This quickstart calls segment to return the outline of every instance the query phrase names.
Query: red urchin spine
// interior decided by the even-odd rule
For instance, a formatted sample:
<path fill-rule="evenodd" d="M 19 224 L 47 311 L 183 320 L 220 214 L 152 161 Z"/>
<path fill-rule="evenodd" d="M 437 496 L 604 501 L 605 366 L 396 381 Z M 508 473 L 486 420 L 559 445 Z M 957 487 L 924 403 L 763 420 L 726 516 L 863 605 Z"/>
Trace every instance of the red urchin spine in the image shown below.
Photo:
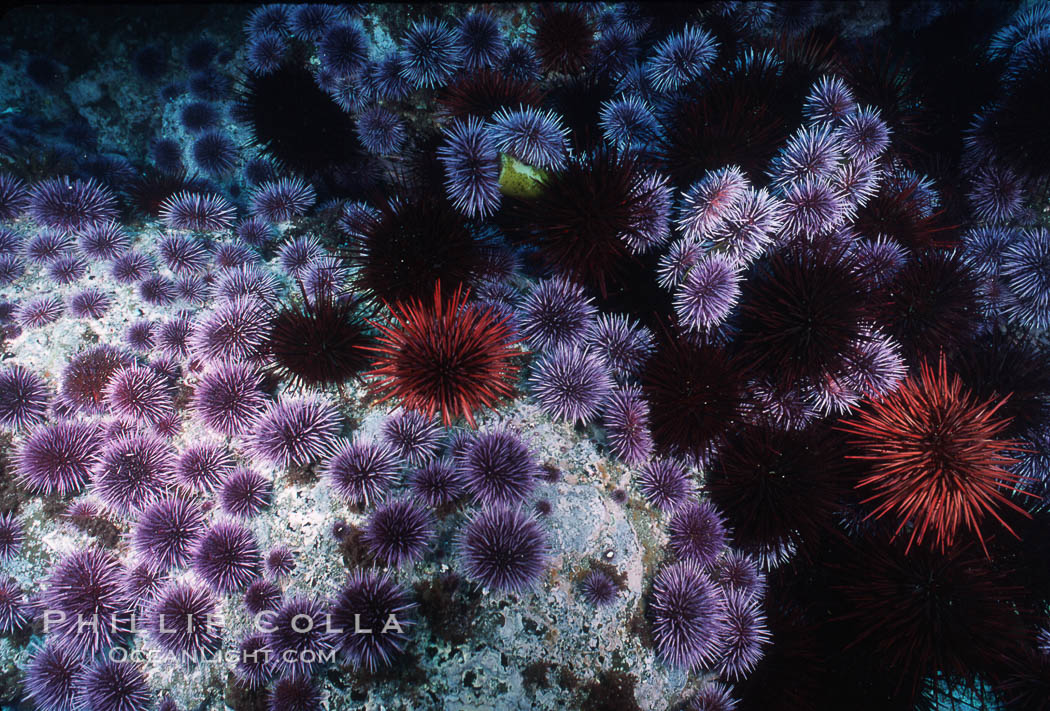
<path fill-rule="evenodd" d="M 858 437 L 854 443 L 864 452 L 848 458 L 872 462 L 872 472 L 857 481 L 856 488 L 867 488 L 873 493 L 861 502 L 876 504 L 869 517 L 880 518 L 890 513 L 900 518 L 894 537 L 911 523 L 908 548 L 932 534 L 934 547 L 942 551 L 950 549 L 961 528 L 972 530 L 985 547 L 979 522 L 989 515 L 1017 537 L 997 510 L 1003 505 L 1028 518 L 1029 514 L 1006 495 L 1010 493 L 1027 493 L 1017 488 L 1024 478 L 1008 469 L 1016 461 L 1005 452 L 1021 451 L 1017 441 L 996 439 L 1010 425 L 1010 419 L 995 416 L 1007 399 L 978 402 L 964 386 L 958 374 L 949 377 L 943 354 L 935 371 L 926 361 L 921 364 L 919 376 L 906 379 L 897 391 L 871 403 L 855 420 L 843 422 L 839 428 Z"/>
<path fill-rule="evenodd" d="M 517 369 L 511 362 L 517 343 L 506 320 L 488 309 L 467 303 L 468 294 L 460 286 L 450 300 L 442 299 L 440 280 L 435 286 L 433 306 L 417 300 L 386 305 L 392 319 L 390 323 L 369 322 L 380 331 L 376 346 L 359 346 L 376 354 L 374 367 L 366 374 L 372 378 L 371 391 L 379 404 L 397 396 L 404 408 L 419 411 L 431 416 L 440 410 L 443 423 L 448 426 L 454 417 L 462 415 L 471 426 L 475 426 L 473 413 L 512 396 Z"/>

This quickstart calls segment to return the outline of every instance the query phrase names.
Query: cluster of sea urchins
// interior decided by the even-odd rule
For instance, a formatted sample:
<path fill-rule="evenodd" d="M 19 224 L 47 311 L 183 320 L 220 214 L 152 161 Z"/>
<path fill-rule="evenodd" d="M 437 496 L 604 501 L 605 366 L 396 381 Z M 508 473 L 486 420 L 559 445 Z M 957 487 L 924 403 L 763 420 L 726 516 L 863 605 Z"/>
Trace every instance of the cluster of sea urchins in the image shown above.
<path fill-rule="evenodd" d="M 97 538 L 57 558 L 38 591 L 0 585 L 0 634 L 28 630 L 37 616 L 55 616 L 24 670 L 27 698 L 46 711 L 138 711 L 151 705 L 146 670 L 111 660 L 139 639 L 189 668 L 224 648 L 229 631 L 210 620 L 223 603 L 270 616 L 268 627 L 232 641 L 246 656 L 230 670 L 237 686 L 266 696 L 271 711 L 321 708 L 321 673 L 330 654 L 370 673 L 393 662 L 411 641 L 416 603 L 405 578 L 433 552 L 440 516 L 463 506 L 453 569 L 478 586 L 521 596 L 542 581 L 551 553 L 543 519 L 557 505 L 536 496 L 544 477 L 531 441 L 484 414 L 522 396 L 555 421 L 586 428 L 632 472 L 632 487 L 613 499 L 660 515 L 668 546 L 639 601 L 658 660 L 708 680 L 687 696 L 691 708 L 899 708 L 985 687 L 1009 710 L 1046 704 L 1049 510 L 1050 386 L 1042 338 L 1050 322 L 1050 235 L 1027 196 L 1050 177 L 1039 99 L 1050 86 L 1050 12 L 1041 4 L 1020 13 L 990 40 L 989 61 L 1003 75 L 998 95 L 976 116 L 951 170 L 970 187 L 964 202 L 916 166 L 939 164 L 915 149 L 922 101 L 904 71 L 804 29 L 812 19 L 785 4 L 720 2 L 679 10 L 626 4 L 529 8 L 529 32 L 508 41 L 509 12 L 455 7 L 454 17 L 406 20 L 393 49 L 379 51 L 363 19 L 370 6 L 264 5 L 249 14 L 243 67 L 209 38 L 191 43 L 179 68 L 153 44 L 134 55 L 138 79 L 155 88 L 179 130 L 153 140 L 147 162 L 86 149 L 63 176 L 0 176 L 0 323 L 5 340 L 83 319 L 112 334 L 114 306 L 132 292 L 145 315 L 103 342 L 79 347 L 55 381 L 18 359 L 0 370 L 0 425 L 13 435 L 11 467 L 26 494 L 67 503 L 67 521 Z M 303 561 L 260 522 L 281 484 L 314 473 L 362 526 L 333 522 L 335 537 L 362 550 L 334 599 L 284 593 Z M 349 431 L 347 386 L 360 383 L 387 413 L 377 439 Z M 602 567 L 579 576 L 578 601 L 601 608 L 626 605 L 622 583 Z M 22 556 L 25 536 L 18 510 L 0 513 L 0 563 Z M 42 92 L 62 78 L 43 58 L 25 69 Z M 64 130 L 70 143 L 98 148 L 93 129 L 80 118 Z M 232 112 L 251 140 L 240 146 L 221 118 Z M 165 235 L 129 228 L 144 216 Z M 75 624 L 83 614 L 102 616 L 98 627 Z M 119 549 L 99 531 L 127 534 Z"/>

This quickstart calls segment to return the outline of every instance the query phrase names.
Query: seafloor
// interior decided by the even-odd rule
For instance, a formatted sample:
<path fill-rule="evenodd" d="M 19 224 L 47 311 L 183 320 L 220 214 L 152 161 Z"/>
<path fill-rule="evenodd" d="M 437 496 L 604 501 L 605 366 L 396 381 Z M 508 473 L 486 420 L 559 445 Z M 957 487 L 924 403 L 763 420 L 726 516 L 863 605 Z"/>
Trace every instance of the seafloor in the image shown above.
<path fill-rule="evenodd" d="M 26 6 L 4 11 L 0 58 L 0 708 L 21 711 L 523 709 L 629 710 L 1050 709 L 1050 358 L 1050 232 L 1044 227 L 1050 163 L 1050 5 L 1024 2 L 720 1 L 685 3 Z M 406 631 L 373 643 L 288 628 L 293 615 L 383 618 L 396 612 Z M 82 613 L 113 620 L 135 612 L 142 629 L 97 634 L 53 621 Z M 260 647 L 322 657 L 246 667 L 236 661 L 252 635 Z M 215 384 L 232 372 L 249 384 L 220 394 Z M 257 611 L 274 612 L 276 629 L 259 630 Z"/>

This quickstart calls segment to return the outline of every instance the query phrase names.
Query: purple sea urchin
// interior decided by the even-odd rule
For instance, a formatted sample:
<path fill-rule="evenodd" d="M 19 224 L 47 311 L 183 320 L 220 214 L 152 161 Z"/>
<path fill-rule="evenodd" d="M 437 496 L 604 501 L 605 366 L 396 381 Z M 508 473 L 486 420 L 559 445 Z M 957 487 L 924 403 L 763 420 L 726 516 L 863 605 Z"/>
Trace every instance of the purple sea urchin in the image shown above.
<path fill-rule="evenodd" d="M 164 440 L 151 435 L 131 435 L 119 437 L 108 443 L 102 450 L 93 471 L 93 491 L 108 507 L 122 515 L 129 515 L 145 506 L 164 492 L 173 483 L 174 452 Z"/>
<path fill-rule="evenodd" d="M 47 586 L 41 600 L 43 608 L 53 612 L 46 632 L 67 650 L 85 658 L 111 648 L 123 638 L 128 630 L 130 607 L 122 592 L 122 567 L 120 561 L 111 553 L 95 548 L 87 548 L 68 554 L 59 561 L 48 577 Z"/>
<path fill-rule="evenodd" d="M 562 345 L 549 352 L 535 365 L 530 383 L 541 408 L 549 415 L 570 421 L 586 423 L 594 418 L 612 391 L 613 383 L 607 367 L 599 357 L 584 348 L 571 345 Z"/>
<path fill-rule="evenodd" d="M 0 513 L 0 562 L 5 562 L 11 559 L 20 551 L 24 536 L 23 525 L 14 512 Z"/>
<path fill-rule="evenodd" d="M 691 561 L 705 567 L 710 566 L 722 551 L 726 544 L 728 535 L 724 518 L 714 505 L 705 501 L 694 501 L 676 508 L 668 525 L 668 546 L 682 560 Z"/>
<path fill-rule="evenodd" d="M 28 260 L 35 264 L 45 265 L 58 259 L 70 255 L 72 248 L 72 241 L 67 233 L 60 231 L 45 229 L 29 240 L 25 247 L 25 255 Z"/>
<path fill-rule="evenodd" d="M 337 447 L 323 469 L 324 475 L 329 484 L 339 497 L 348 502 L 367 506 L 383 499 L 387 491 L 399 475 L 400 461 L 394 450 L 386 445 L 359 441 L 352 442 L 346 441 Z"/>
<path fill-rule="evenodd" d="M 63 496 L 80 491 L 90 479 L 92 467 L 95 463 L 101 441 L 100 435 L 94 426 L 87 422 L 69 421 L 61 421 L 44 425 L 33 431 L 18 448 L 16 458 L 17 470 L 20 478 L 30 490 L 47 495 L 56 494 Z"/>
<path fill-rule="evenodd" d="M 722 223 L 729 210 L 744 196 L 748 186 L 747 180 L 739 168 L 734 165 L 714 171 L 710 171 L 699 181 L 694 184 L 682 194 L 682 205 L 679 215 L 678 224 L 684 235 L 695 240 L 705 239 L 715 227 Z"/>
<path fill-rule="evenodd" d="M 224 362 L 250 362 L 260 359 L 264 351 L 273 315 L 268 305 L 248 296 L 222 301 L 210 310 L 199 315 L 194 325 L 190 344 L 193 354 L 208 362 L 218 364 Z"/>
<path fill-rule="evenodd" d="M 543 169 L 559 169 L 565 164 L 568 129 L 564 127 L 560 117 L 551 111 L 545 112 L 535 108 L 522 106 L 516 109 L 503 108 L 493 116 L 490 134 L 497 150 L 508 154 L 529 165 Z"/>
<path fill-rule="evenodd" d="M 479 11 L 465 15 L 459 22 L 455 30 L 455 43 L 464 69 L 469 72 L 496 67 L 504 55 L 506 48 L 499 23 L 493 15 L 487 12 Z"/>
<path fill-rule="evenodd" d="M 688 669 L 711 666 L 717 661 L 725 623 L 725 604 L 721 591 L 698 566 L 690 562 L 679 562 L 665 567 L 656 574 L 648 610 L 655 646 L 660 657 L 672 666 Z"/>
<path fill-rule="evenodd" d="M 316 192 L 312 186 L 298 177 L 291 177 L 261 183 L 250 196 L 250 211 L 253 216 L 275 223 L 285 222 L 305 214 L 316 202 Z"/>
<path fill-rule="evenodd" d="M 223 435 L 234 435 L 246 432 L 251 422 L 263 412 L 267 401 L 262 391 L 262 376 L 254 367 L 244 364 L 223 362 L 213 367 L 202 376 L 195 389 L 191 407 L 198 418 L 207 426 Z"/>
<path fill-rule="evenodd" d="M 432 459 L 437 455 L 440 445 L 441 427 L 433 418 L 413 410 L 400 410 L 385 419 L 381 429 L 381 437 L 384 442 L 394 449 L 399 456 L 411 464 L 420 465 Z"/>
<path fill-rule="evenodd" d="M 636 376 L 652 352 L 654 340 L 651 331 L 624 314 L 607 314 L 601 313 L 587 333 L 586 343 L 590 349 L 603 358 L 618 381 L 625 382 Z"/>
<path fill-rule="evenodd" d="M 538 470 L 530 451 L 518 436 L 507 430 L 497 430 L 491 432 L 479 433 L 456 460 L 457 471 L 462 475 L 466 490 L 476 501 L 486 505 L 508 505 L 521 503 L 534 488 Z"/>
<path fill-rule="evenodd" d="M 18 308 L 17 317 L 18 323 L 24 328 L 38 328 L 55 322 L 63 315 L 64 307 L 61 297 L 57 296 L 42 295 L 26 301 Z"/>
<path fill-rule="evenodd" d="M 547 351 L 558 345 L 576 343 L 585 338 L 593 325 L 593 319 L 597 311 L 591 300 L 586 297 L 582 287 L 574 282 L 560 278 L 552 278 L 538 283 L 526 298 L 522 308 L 522 334 L 530 347 L 539 351 Z"/>
<path fill-rule="evenodd" d="M 518 510 L 499 506 L 482 509 L 473 515 L 462 530 L 458 540 L 458 548 L 462 566 L 467 577 L 481 584 L 501 591 L 520 592 L 535 584 L 545 569 L 547 554 L 546 536 L 534 518 Z"/>
<path fill-rule="evenodd" d="M 725 624 L 723 630 L 723 646 L 720 670 L 723 676 L 735 680 L 743 678 L 753 670 L 763 656 L 763 647 L 770 642 L 770 635 L 766 625 L 765 616 L 757 599 L 743 590 L 732 588 L 725 592 Z"/>
<path fill-rule="evenodd" d="M 105 397 L 106 389 L 115 372 L 124 367 L 131 365 L 131 359 L 125 352 L 107 345 L 100 345 L 85 350 L 75 355 L 66 366 L 62 375 L 61 396 L 66 404 L 86 414 L 101 414 L 105 409 Z"/>
<path fill-rule="evenodd" d="M 444 129 L 446 140 L 436 153 L 444 168 L 446 193 L 457 209 L 467 216 L 473 218 L 489 216 L 499 208 L 501 201 L 499 184 L 500 168 L 499 154 L 491 132 L 477 116 L 469 116 L 464 120 L 456 120 Z"/>
<path fill-rule="evenodd" d="M 306 465 L 323 457 L 332 447 L 341 427 L 341 414 L 329 401 L 317 396 L 301 396 L 283 399 L 269 404 L 264 412 L 252 425 L 249 447 L 252 455 L 266 462 L 284 467 Z"/>
<path fill-rule="evenodd" d="M 413 625 L 412 612 L 416 606 L 402 586 L 386 575 L 369 570 L 359 570 L 352 572 L 331 608 L 332 624 L 341 631 L 334 633 L 334 641 L 338 650 L 358 668 L 363 667 L 372 672 L 391 664 L 407 643 L 405 629 Z M 371 629 L 372 634 L 362 634 L 357 630 Z"/>
<path fill-rule="evenodd" d="M 284 546 L 277 546 L 269 551 L 265 560 L 265 569 L 273 578 L 281 578 L 290 575 L 296 566 L 295 557 L 291 550 Z"/>
<path fill-rule="evenodd" d="M 211 492 L 217 489 L 234 470 L 234 460 L 223 445 L 217 442 L 199 441 L 182 450 L 175 464 L 175 479 L 185 487 L 198 491 Z"/>
<path fill-rule="evenodd" d="M 279 671 L 292 676 L 306 677 L 320 664 L 326 653 L 334 648 L 333 634 L 329 630 L 325 607 L 318 601 L 300 595 L 286 601 L 268 621 L 267 644 L 273 655 L 274 666 Z"/>
<path fill-rule="evenodd" d="M 256 615 L 265 610 L 276 611 L 280 606 L 283 598 L 283 594 L 279 585 L 273 581 L 263 578 L 257 578 L 247 588 L 244 595 L 244 602 L 246 610 L 252 615 Z"/>
<path fill-rule="evenodd" d="M 198 504 L 182 496 L 167 496 L 148 505 L 140 514 L 132 535 L 132 545 L 137 554 L 155 571 L 164 571 L 182 566 L 188 562 L 205 529 L 204 513 Z"/>
<path fill-rule="evenodd" d="M 400 76 L 414 87 L 434 87 L 448 82 L 460 66 L 456 44 L 456 36 L 452 29 L 443 21 L 424 18 L 413 23 L 402 40 L 400 58 Z"/>
<path fill-rule="evenodd" d="M 403 499 L 389 502 L 378 507 L 369 521 L 362 539 L 367 548 L 381 564 L 392 567 L 399 567 L 420 559 L 434 535 L 433 524 L 427 511 L 412 500 Z"/>
<path fill-rule="evenodd" d="M 108 189 L 93 180 L 85 181 L 67 178 L 54 178 L 42 181 L 33 186 L 29 194 L 28 205 L 28 212 L 37 222 L 45 226 L 69 232 L 75 232 L 95 224 L 114 220 L 117 216 L 116 200 Z"/>
<path fill-rule="evenodd" d="M 269 479 L 254 471 L 246 468 L 241 467 L 234 470 L 224 481 L 219 492 L 219 498 L 223 511 L 229 514 L 244 518 L 250 518 L 258 514 L 269 505 L 272 494 L 272 484 Z"/>
<path fill-rule="evenodd" d="M 699 78 L 704 74 L 718 54 L 718 43 L 712 35 L 703 29 L 694 25 L 688 25 L 680 32 L 672 35 L 656 46 L 653 57 L 646 63 L 645 70 L 646 76 L 656 91 L 663 92 L 675 89 Z"/>
<path fill-rule="evenodd" d="M 194 273 L 199 273 L 207 270 L 211 256 L 205 242 L 195 237 L 181 234 L 169 234 L 160 239 L 157 244 L 157 251 L 165 265 L 175 274 Z"/>
<path fill-rule="evenodd" d="M 80 699 L 83 708 L 89 708 L 95 711 L 137 711 L 148 708 L 151 704 L 151 696 L 148 684 L 140 668 L 137 664 L 126 661 L 121 662 L 105 659 L 89 667 L 79 679 Z"/>
<path fill-rule="evenodd" d="M 404 123 L 398 114 L 383 107 L 377 105 L 358 112 L 355 123 L 355 129 L 362 146 L 370 153 L 377 155 L 394 155 L 403 147 L 407 134 Z"/>
<path fill-rule="evenodd" d="M 168 198 L 160 205 L 160 216 L 170 229 L 203 232 L 217 231 L 228 228 L 233 222 L 235 209 L 226 199 L 218 195 L 189 192 L 182 192 Z"/>
<path fill-rule="evenodd" d="M 625 463 L 632 466 L 638 465 L 650 458 L 653 445 L 649 424 L 648 404 L 642 396 L 640 389 L 635 386 L 625 386 L 614 389 L 604 406 L 604 421 L 608 443 L 612 451 Z"/>
<path fill-rule="evenodd" d="M 235 143 L 224 133 L 214 130 L 210 130 L 199 135 L 193 143 L 191 152 L 197 165 L 202 172 L 214 178 L 222 178 L 231 173 L 236 166 L 239 158 L 239 152 Z"/>
<path fill-rule="evenodd" d="M 262 689 L 269 681 L 272 675 L 272 666 L 268 661 L 272 651 L 268 649 L 265 635 L 257 632 L 244 637 L 239 643 L 237 661 L 233 673 L 239 683 L 250 691 Z"/>
<path fill-rule="evenodd" d="M 603 607 L 613 604 L 618 596 L 619 588 L 616 582 L 604 571 L 595 569 L 588 573 L 580 583 L 580 594 L 587 603 L 597 607 Z"/>
<path fill-rule="evenodd" d="M 369 41 L 363 29 L 359 24 L 346 22 L 328 26 L 318 42 L 318 55 L 322 67 L 340 76 L 352 76 L 362 70 L 368 58 L 369 48 Z"/>
<path fill-rule="evenodd" d="M 240 524 L 232 521 L 221 520 L 212 526 L 202 538 L 193 556 L 193 566 L 198 575 L 218 593 L 224 594 L 245 588 L 251 581 L 260 575 L 262 564 L 262 559 L 256 539 L 252 531 Z"/>
<path fill-rule="evenodd" d="M 131 284 L 144 279 L 154 265 L 149 256 L 137 251 L 131 250 L 114 258 L 110 265 L 110 273 L 114 280 L 122 284 Z"/>
<path fill-rule="evenodd" d="M 877 108 L 865 107 L 843 118 L 837 133 L 839 144 L 845 154 L 855 160 L 867 162 L 877 159 L 890 143 L 890 130 L 882 120 Z"/>
<path fill-rule="evenodd" d="M 13 220 L 23 212 L 29 203 L 29 193 L 23 181 L 9 172 L 0 172 L 0 221 Z"/>
<path fill-rule="evenodd" d="M 643 495 L 650 504 L 663 511 L 670 511 L 691 497 L 695 487 L 685 468 L 678 462 L 672 459 L 653 458 L 644 465 L 638 477 L 638 485 Z"/>
<path fill-rule="evenodd" d="M 699 331 L 703 331 L 719 324 L 725 320 L 739 299 L 741 275 L 735 264 L 724 255 L 713 253 L 701 259 L 688 270 L 682 283 L 676 288 L 674 306 L 681 326 Z"/>
<path fill-rule="evenodd" d="M 19 364 L 0 370 L 0 426 L 21 430 L 41 423 L 44 419 L 50 394 L 46 383 L 39 375 Z"/>
<path fill-rule="evenodd" d="M 222 628 L 218 620 L 216 601 L 207 589 L 183 582 L 175 582 L 163 589 L 149 607 L 146 614 L 145 626 L 150 640 L 160 648 L 172 654 L 183 664 L 202 662 L 214 655 L 221 648 Z"/>
<path fill-rule="evenodd" d="M 30 658 L 25 671 L 25 687 L 28 698 L 42 711 L 74 711 L 77 707 L 84 662 L 75 652 L 69 650 L 54 639 L 50 639 Z"/>
<path fill-rule="evenodd" d="M 136 419 L 153 425 L 166 415 L 174 411 L 175 389 L 167 378 L 149 367 L 130 366 L 117 369 L 109 380 L 105 390 L 105 401 L 111 412 L 117 415 Z"/>
<path fill-rule="evenodd" d="M 465 487 L 462 475 L 452 461 L 443 458 L 433 460 L 423 465 L 412 474 L 409 483 L 414 494 L 430 507 L 434 508 L 448 505 L 455 501 L 464 491 Z"/>
<path fill-rule="evenodd" d="M 74 317 L 98 319 L 104 315 L 111 304 L 111 300 L 108 294 L 95 287 L 88 287 L 73 294 L 69 301 L 70 312 Z"/>
<path fill-rule="evenodd" d="M 803 114 L 809 122 L 818 124 L 825 123 L 837 124 L 845 122 L 849 118 L 857 113 L 857 105 L 852 92 L 840 77 L 833 75 L 824 75 L 813 86 L 805 101 L 803 108 Z"/>

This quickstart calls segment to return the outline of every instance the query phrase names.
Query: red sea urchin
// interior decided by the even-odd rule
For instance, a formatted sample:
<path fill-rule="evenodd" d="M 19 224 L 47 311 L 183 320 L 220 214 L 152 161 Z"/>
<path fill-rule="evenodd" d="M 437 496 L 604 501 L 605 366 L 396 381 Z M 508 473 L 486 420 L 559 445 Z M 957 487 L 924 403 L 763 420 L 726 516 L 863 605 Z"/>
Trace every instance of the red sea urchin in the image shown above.
<path fill-rule="evenodd" d="M 959 375 L 949 376 L 943 356 L 935 369 L 923 361 L 919 374 L 904 381 L 898 390 L 870 403 L 855 419 L 842 422 L 842 429 L 856 436 L 855 444 L 860 452 L 852 457 L 871 463 L 871 471 L 855 485 L 872 493 L 862 502 L 876 505 L 870 516 L 881 518 L 887 514 L 898 520 L 895 534 L 909 528 L 908 547 L 932 537 L 931 546 L 942 551 L 950 548 L 962 531 L 973 532 L 984 545 L 981 521 L 990 516 L 1013 533 L 1000 512 L 1003 507 L 1028 515 L 1008 497 L 1021 479 L 1008 469 L 1014 460 L 1005 453 L 1019 448 L 1016 443 L 997 438 L 1010 425 L 1008 420 L 995 416 L 1003 401 L 978 401 L 964 386 Z"/>
<path fill-rule="evenodd" d="M 486 308 L 467 302 L 467 293 L 458 289 L 450 299 L 443 299 L 439 282 L 434 289 L 433 305 L 418 301 L 389 305 L 392 323 L 373 323 L 381 332 L 377 345 L 366 349 L 376 353 L 374 367 L 368 374 L 373 377 L 370 392 L 382 402 L 397 397 L 405 407 L 431 415 L 441 412 L 443 422 L 448 425 L 454 417 L 463 416 L 473 427 L 475 411 L 492 407 L 512 394 L 517 370 L 511 359 L 516 352 L 507 321 Z"/>

